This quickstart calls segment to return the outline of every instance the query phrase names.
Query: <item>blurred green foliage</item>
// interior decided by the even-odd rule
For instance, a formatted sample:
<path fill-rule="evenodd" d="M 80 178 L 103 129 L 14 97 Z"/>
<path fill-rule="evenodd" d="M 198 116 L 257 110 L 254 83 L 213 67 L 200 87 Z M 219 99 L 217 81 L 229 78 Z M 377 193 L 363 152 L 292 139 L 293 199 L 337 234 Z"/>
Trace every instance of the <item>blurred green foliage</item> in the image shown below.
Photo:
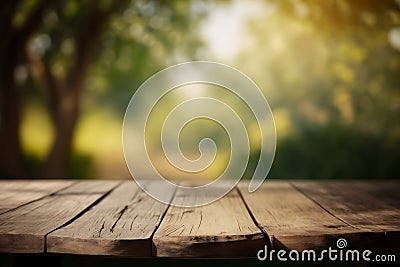
<path fill-rule="evenodd" d="M 56 1 L 34 1 L 27 0 L 4 6 L 13 10 L 10 43 L 23 47 L 17 53 L 23 55 L 21 62 L 15 63 L 15 87 L 21 86 L 25 102 L 14 109 L 22 109 L 21 127 L 21 140 L 24 159 L 24 164 L 18 163 L 18 158 L 13 159 L 16 166 L 1 171 L 1 176 L 17 175 L 63 177 L 79 177 L 108 176 L 114 171 L 114 176 L 128 176 L 124 165 L 120 135 L 123 114 L 131 96 L 141 83 L 153 73 L 174 63 L 194 59 L 195 52 L 202 42 L 195 30 L 204 12 L 200 10 L 194 10 L 190 1 L 89 1 L 62 0 Z M 12 34 L 25 29 L 30 29 L 26 34 L 26 43 L 13 43 Z M 29 21 L 36 12 L 41 20 L 35 23 L 35 28 L 29 28 Z M 104 173 L 101 165 L 106 166 L 109 171 Z M 65 112 L 62 107 L 67 107 L 71 110 Z M 17 144 L 10 149 L 18 150 Z M 73 142 L 69 141 L 69 136 L 73 136 Z M 19 168 L 27 169 L 20 173 Z M 74 113 L 77 105 L 78 115 Z M 66 171 L 60 169 L 66 165 Z M 97 166 L 91 166 L 94 161 Z M 62 129 L 67 124 L 68 128 Z"/>
<path fill-rule="evenodd" d="M 231 45 L 239 47 L 237 56 L 224 63 L 233 65 L 253 79 L 263 91 L 272 108 L 277 126 L 278 140 L 276 155 L 269 177 L 274 178 L 399 178 L 400 174 L 400 52 L 395 31 L 400 25 L 399 3 L 395 1 L 354 0 L 298 1 L 271 0 L 257 3 L 262 7 L 256 15 L 248 20 L 240 43 Z M 122 116 L 131 96 L 142 82 L 157 71 L 172 64 L 192 60 L 218 60 L 218 55 L 207 54 L 199 27 L 215 9 L 236 4 L 238 2 L 190 1 L 132 1 L 123 3 L 114 9 L 109 21 L 103 29 L 95 47 L 95 55 L 87 73 L 82 94 L 81 115 L 77 125 L 68 171 L 69 177 L 125 178 L 129 176 L 123 159 L 121 141 Z M 90 1 L 61 1 L 53 1 L 43 16 L 41 27 L 31 39 L 28 49 L 33 57 L 40 60 L 45 57 L 49 59 L 52 72 L 57 79 L 65 79 L 77 48 L 76 30 L 90 13 Z M 43 89 L 34 72 L 40 70 L 40 65 L 28 65 L 20 67 L 20 79 L 28 95 L 21 136 L 29 164 L 35 167 L 44 159 L 54 137 L 54 130 L 43 96 Z M 22 1 L 13 24 L 21 23 L 36 1 Z M 111 1 L 100 1 L 96 7 L 100 9 L 109 7 Z M 251 167 L 255 164 L 258 155 L 252 154 Z M 24 67 L 30 74 L 24 79 Z M 205 57 L 199 57 L 199 47 Z M 253 5 L 247 2 L 240 5 Z"/>
<path fill-rule="evenodd" d="M 250 21 L 246 41 L 237 64 L 253 78 L 263 90 L 272 107 L 275 117 L 278 133 L 278 142 L 276 156 L 269 178 L 398 178 L 400 173 L 400 80 L 400 50 L 396 43 L 390 43 L 391 33 L 400 26 L 399 4 L 394 1 L 269 1 L 264 14 Z"/>

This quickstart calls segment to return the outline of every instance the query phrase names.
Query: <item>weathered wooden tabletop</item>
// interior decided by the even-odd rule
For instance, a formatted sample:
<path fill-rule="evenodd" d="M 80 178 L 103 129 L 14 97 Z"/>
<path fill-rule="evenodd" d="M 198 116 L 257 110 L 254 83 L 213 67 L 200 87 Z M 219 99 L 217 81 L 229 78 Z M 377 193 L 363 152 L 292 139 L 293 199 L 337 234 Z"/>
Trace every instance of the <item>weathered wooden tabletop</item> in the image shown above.
<path fill-rule="evenodd" d="M 196 208 L 178 208 L 155 201 L 139 189 L 133 181 L 112 181 L 96 180 L 86 181 L 64 180 L 0 181 L 0 253 L 74 254 L 101 255 L 121 257 L 230 258 L 256 257 L 257 251 L 267 245 L 272 249 L 313 249 L 318 250 L 336 246 L 337 238 L 345 238 L 351 248 L 388 249 L 397 248 L 400 243 L 400 182 L 394 181 L 285 181 L 267 180 L 256 193 L 248 193 L 245 181 L 225 197 L 211 204 Z M 175 192 L 170 192 L 172 198 L 191 198 Z"/>

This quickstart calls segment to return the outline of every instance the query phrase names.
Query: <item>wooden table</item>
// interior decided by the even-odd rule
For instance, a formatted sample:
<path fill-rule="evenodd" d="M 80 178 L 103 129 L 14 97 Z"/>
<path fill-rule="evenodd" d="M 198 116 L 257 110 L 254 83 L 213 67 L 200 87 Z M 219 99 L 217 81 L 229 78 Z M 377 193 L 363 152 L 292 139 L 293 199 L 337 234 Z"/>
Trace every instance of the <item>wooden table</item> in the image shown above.
<path fill-rule="evenodd" d="M 196 208 L 180 208 L 166 205 L 152 199 L 139 189 L 133 181 L 75 180 L 0 180 L 0 252 L 5 253 L 57 255 L 74 254 L 143 258 L 152 257 L 195 258 L 255 258 L 258 251 L 266 245 L 271 249 L 301 250 L 308 249 L 320 250 L 336 246 L 337 238 L 345 238 L 349 248 L 388 251 L 398 252 L 400 241 L 400 181 L 318 181 L 298 180 L 287 181 L 267 180 L 256 193 L 248 193 L 246 182 L 242 182 L 226 196 L 212 204 Z M 185 199 L 193 196 L 181 195 L 179 191 L 170 193 L 172 197 Z M 153 181 L 147 186 L 155 186 Z"/>

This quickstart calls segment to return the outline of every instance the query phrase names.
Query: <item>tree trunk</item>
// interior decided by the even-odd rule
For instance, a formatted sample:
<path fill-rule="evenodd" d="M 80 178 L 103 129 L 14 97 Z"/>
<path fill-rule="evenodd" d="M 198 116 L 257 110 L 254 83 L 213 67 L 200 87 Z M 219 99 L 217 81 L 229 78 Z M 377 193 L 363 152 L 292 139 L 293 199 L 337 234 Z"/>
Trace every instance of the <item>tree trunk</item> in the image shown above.
<path fill-rule="evenodd" d="M 1 93 L 0 102 L 1 109 L 0 134 L 0 147 L 1 151 L 0 155 L 0 176 L 3 178 L 19 178 L 24 177 L 26 173 L 24 168 L 23 159 L 19 135 L 21 115 L 22 97 L 21 89 L 14 81 L 14 67 L 16 59 L 12 57 L 15 55 L 8 49 L 2 51 L 2 55 L 0 58 L 3 66 L 0 70 L 0 89 Z"/>
<path fill-rule="evenodd" d="M 80 90 L 63 90 L 64 93 L 60 96 L 59 104 L 54 111 L 54 117 L 55 139 L 53 145 L 41 172 L 41 176 L 44 178 L 67 178 L 68 172 L 68 164 L 72 146 L 74 133 L 75 128 L 79 114 L 79 94 Z"/>
<path fill-rule="evenodd" d="M 108 20 L 111 14 L 123 1 L 114 1 L 107 10 L 100 9 L 96 1 L 91 1 L 88 10 L 88 14 L 82 18 L 82 23 L 76 28 L 75 37 L 77 45 L 72 65 L 65 80 L 59 81 L 52 73 L 50 63 L 43 62 L 45 66 L 45 77 L 39 77 L 44 82 L 49 98 L 49 105 L 55 130 L 55 138 L 52 148 L 45 161 L 35 176 L 51 178 L 67 178 L 67 169 L 73 141 L 73 136 L 79 113 L 80 96 L 87 71 L 94 56 L 94 51 L 98 43 L 102 28 Z M 19 177 L 28 177 L 28 172 L 24 160 L 19 136 L 21 118 L 22 102 L 24 93 L 21 86 L 17 84 L 14 78 L 14 71 L 18 64 L 29 64 L 26 55 L 26 46 L 29 39 L 41 24 L 43 13 L 51 2 L 47 0 L 40 0 L 32 10 L 23 25 L 17 28 L 13 28 L 12 22 L 19 0 L 12 1 L 0 1 L 0 53 L 0 147 L 1 151 L 0 162 L 0 177 L 14 178 Z"/>
<path fill-rule="evenodd" d="M 97 46 L 103 27 L 108 20 L 112 12 L 121 2 L 116 1 L 110 6 L 110 10 L 100 11 L 96 4 L 91 10 L 87 17 L 87 20 L 81 26 L 75 37 L 77 42 L 76 51 L 73 57 L 73 63 L 69 71 L 66 79 L 62 81 L 55 79 L 50 70 L 48 63 L 44 62 L 47 75 L 47 85 L 50 97 L 49 106 L 53 114 L 53 121 L 55 128 L 55 140 L 51 150 L 41 172 L 41 176 L 49 178 L 66 178 L 68 174 L 68 162 L 71 155 L 73 137 L 76 124 L 79 115 L 80 95 L 83 89 L 85 77 L 95 54 L 95 50 Z"/>
<path fill-rule="evenodd" d="M 26 63 L 25 52 L 26 45 L 29 39 L 40 24 L 42 15 L 48 5 L 49 1 L 47 0 L 40 1 L 31 11 L 24 24 L 17 28 L 12 25 L 12 20 L 20 1 L 17 0 L 13 1 L 0 1 L 0 34 L 1 38 L 0 45 L 0 144 L 1 153 L 0 160 L 0 177 L 5 178 L 17 178 L 26 177 L 28 173 L 25 167 L 20 139 L 20 128 L 21 116 L 23 105 L 23 93 L 21 85 L 16 82 L 14 75 L 15 68 L 20 64 L 22 65 Z"/>

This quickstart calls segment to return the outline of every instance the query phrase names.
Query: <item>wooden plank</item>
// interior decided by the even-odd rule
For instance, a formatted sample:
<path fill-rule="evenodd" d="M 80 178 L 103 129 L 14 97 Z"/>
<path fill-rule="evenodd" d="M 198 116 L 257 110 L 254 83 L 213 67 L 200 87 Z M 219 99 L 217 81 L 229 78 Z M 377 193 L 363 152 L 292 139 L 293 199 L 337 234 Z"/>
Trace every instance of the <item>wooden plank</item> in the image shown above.
<path fill-rule="evenodd" d="M 70 187 L 57 193 L 60 194 L 102 194 L 109 191 L 111 189 L 110 188 L 114 187 L 118 184 L 122 182 L 121 181 L 111 180 L 78 180 L 77 183 Z"/>
<path fill-rule="evenodd" d="M 262 233 L 252 220 L 237 190 L 233 189 L 229 194 L 215 202 L 201 207 L 191 208 L 170 207 L 167 212 L 165 217 L 154 235 L 153 240 L 155 248 L 156 256 L 162 257 L 198 258 L 200 257 L 215 258 L 241 258 L 256 257 L 257 251 L 265 245 L 266 241 Z M 200 199 L 202 196 L 188 195 L 184 195 L 179 189 L 174 199 L 175 203 L 193 203 L 195 199 Z"/>
<path fill-rule="evenodd" d="M 367 246 L 385 250 L 397 248 L 400 238 L 400 197 L 398 190 L 400 187 L 400 183 L 393 181 L 375 181 L 371 182 L 359 181 L 326 181 L 320 182 L 307 181 L 295 182 L 294 180 L 293 185 L 319 204 L 325 209 L 341 220 L 352 225 L 361 231 L 375 233 L 374 240 L 365 241 L 363 247 Z"/>
<path fill-rule="evenodd" d="M 62 180 L 0 180 L 0 214 L 4 213 L 8 211 L 16 208 L 22 205 L 39 199 L 56 192 L 66 187 L 71 185 L 74 181 Z"/>
<path fill-rule="evenodd" d="M 12 191 L 35 192 L 39 192 L 55 190 L 62 188 L 75 182 L 74 180 L 47 179 L 39 179 L 41 180 L 32 179 L 28 180 L 24 179 L 17 179 L 13 180 L 0 180 L 0 191 Z"/>
<path fill-rule="evenodd" d="M 337 217 L 350 224 L 356 227 L 367 231 L 380 232 L 400 231 L 400 195 L 395 188 L 400 189 L 400 183 L 395 183 L 375 182 L 371 183 L 356 181 L 334 181 L 314 182 L 310 181 L 296 182 L 292 184 Z"/>
<path fill-rule="evenodd" d="M 79 191 L 81 187 L 81 182 L 78 182 L 70 187 L 55 194 L 43 198 L 20 207 L 16 209 L 0 215 L 0 252 L 15 253 L 43 253 L 45 249 L 45 237 L 47 234 L 68 222 L 86 209 L 107 192 L 105 186 L 102 187 L 103 191 L 99 193 L 65 194 L 65 191 L 72 192 Z M 115 182 L 113 183 L 108 183 L 108 192 L 119 183 Z M 94 186 L 95 190 L 97 193 L 98 189 Z"/>
<path fill-rule="evenodd" d="M 336 181 L 336 183 L 341 184 L 338 186 L 349 188 L 353 188 L 358 191 L 365 196 L 370 196 L 374 202 L 378 203 L 378 202 L 389 208 L 394 208 L 398 210 L 400 206 L 400 196 L 399 192 L 400 188 L 400 182 L 391 180 L 381 180 L 365 181 L 356 180 L 352 181 Z M 343 190 L 342 188 L 339 190 Z"/>
<path fill-rule="evenodd" d="M 57 253 L 83 254 L 88 255 L 107 255 L 129 257 L 147 257 L 151 256 L 151 249 L 152 243 L 151 238 L 168 206 L 151 198 L 138 188 L 134 181 L 127 181 L 122 184 L 109 195 L 86 213 L 72 223 L 48 235 L 47 240 L 47 251 Z M 149 182 L 146 187 L 157 186 L 157 182 Z M 172 197 L 174 192 L 172 191 L 167 193 Z"/>
<path fill-rule="evenodd" d="M 269 237 L 272 245 L 274 249 L 294 249 L 300 251 L 307 249 L 321 250 L 330 247 L 336 247 L 336 241 L 339 236 L 352 236 L 351 239 L 357 239 L 360 233 L 357 229 L 341 221 L 327 212 L 318 205 L 303 194 L 294 188 L 289 183 L 282 181 L 273 181 L 269 180 L 264 183 L 255 193 L 248 193 L 248 183 L 240 183 L 238 187 L 248 207 L 258 224 Z"/>

